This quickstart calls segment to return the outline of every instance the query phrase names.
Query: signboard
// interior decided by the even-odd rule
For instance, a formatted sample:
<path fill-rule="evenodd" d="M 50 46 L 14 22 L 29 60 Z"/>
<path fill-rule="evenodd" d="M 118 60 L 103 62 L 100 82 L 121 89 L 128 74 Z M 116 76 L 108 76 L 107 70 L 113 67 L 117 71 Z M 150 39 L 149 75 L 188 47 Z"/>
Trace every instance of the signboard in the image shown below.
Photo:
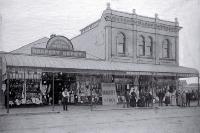
<path fill-rule="evenodd" d="M 10 79 L 41 79 L 42 69 L 30 68 L 26 69 L 28 68 L 14 67 L 8 67 L 9 80 Z"/>
<path fill-rule="evenodd" d="M 36 48 L 32 47 L 31 50 L 31 54 L 36 55 L 44 55 L 53 56 L 57 56 L 72 57 L 85 58 L 86 56 L 86 52 L 84 51 L 74 51 L 60 50 L 54 49 L 40 48 Z"/>
<path fill-rule="evenodd" d="M 113 105 L 117 104 L 118 100 L 117 101 L 117 96 L 115 83 L 102 83 L 102 99 L 103 105 Z"/>
<path fill-rule="evenodd" d="M 73 46 L 70 40 L 67 38 L 63 36 L 57 35 L 52 35 L 52 37 L 48 40 L 46 48 L 51 49 L 64 50 L 68 50 L 72 51 L 73 50 Z"/>

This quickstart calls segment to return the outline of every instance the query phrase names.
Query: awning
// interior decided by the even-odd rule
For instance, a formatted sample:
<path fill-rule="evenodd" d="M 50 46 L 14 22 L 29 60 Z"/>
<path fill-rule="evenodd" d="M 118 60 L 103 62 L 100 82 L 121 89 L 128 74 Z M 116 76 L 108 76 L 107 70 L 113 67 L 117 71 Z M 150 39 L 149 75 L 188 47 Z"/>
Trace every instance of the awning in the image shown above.
<path fill-rule="evenodd" d="M 42 56 L 25 55 L 9 54 L 4 54 L 3 57 L 6 64 L 6 66 L 17 67 L 25 67 L 44 68 L 65 69 L 71 69 L 88 70 L 109 71 L 116 71 L 125 72 L 126 74 L 135 75 L 139 74 L 146 75 L 154 74 L 159 75 L 186 77 L 194 77 L 198 75 L 200 73 L 196 69 L 179 66 L 171 65 L 163 65 L 143 64 L 126 63 L 122 62 L 111 62 L 103 60 L 97 60 L 81 58 L 58 57 Z"/>

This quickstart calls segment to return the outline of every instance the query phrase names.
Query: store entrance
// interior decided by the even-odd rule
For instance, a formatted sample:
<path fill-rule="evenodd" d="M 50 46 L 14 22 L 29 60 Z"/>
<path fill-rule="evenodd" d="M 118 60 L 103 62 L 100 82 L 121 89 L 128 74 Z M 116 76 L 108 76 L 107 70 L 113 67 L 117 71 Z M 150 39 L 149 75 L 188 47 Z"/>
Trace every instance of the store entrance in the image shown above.
<path fill-rule="evenodd" d="M 43 103 L 50 105 L 53 104 L 53 90 L 54 92 L 54 104 L 62 104 L 62 93 L 66 88 L 70 93 L 70 94 L 74 93 L 75 88 L 76 78 L 75 74 L 70 74 L 59 72 L 61 73 L 54 73 L 54 76 L 53 76 L 53 73 L 43 73 L 42 76 L 42 87 Z M 53 78 L 54 77 L 54 91 L 53 88 Z M 74 101 L 74 99 L 69 99 L 72 100 Z"/>

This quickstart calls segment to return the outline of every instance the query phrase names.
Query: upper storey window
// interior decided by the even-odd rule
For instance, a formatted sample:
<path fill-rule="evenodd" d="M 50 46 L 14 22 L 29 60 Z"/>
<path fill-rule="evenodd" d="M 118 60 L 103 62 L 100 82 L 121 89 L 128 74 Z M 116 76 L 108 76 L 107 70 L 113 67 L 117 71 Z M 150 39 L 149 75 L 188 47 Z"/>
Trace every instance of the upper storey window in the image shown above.
<path fill-rule="evenodd" d="M 124 34 L 120 32 L 119 34 L 118 32 L 117 39 L 117 53 L 120 54 L 125 54 L 125 43 L 126 39 L 125 41 L 125 35 Z"/>
<path fill-rule="evenodd" d="M 145 54 L 145 40 L 144 36 L 141 35 L 139 38 L 139 54 L 140 56 L 144 56 Z"/>
<path fill-rule="evenodd" d="M 163 55 L 162 53 L 163 57 L 164 58 L 169 58 L 170 54 L 169 56 L 170 48 L 170 44 L 168 39 L 165 39 L 162 43 L 162 51 Z"/>
<path fill-rule="evenodd" d="M 145 55 L 148 56 L 152 56 L 152 53 L 153 41 L 152 37 L 149 36 L 146 40 L 145 51 Z"/>

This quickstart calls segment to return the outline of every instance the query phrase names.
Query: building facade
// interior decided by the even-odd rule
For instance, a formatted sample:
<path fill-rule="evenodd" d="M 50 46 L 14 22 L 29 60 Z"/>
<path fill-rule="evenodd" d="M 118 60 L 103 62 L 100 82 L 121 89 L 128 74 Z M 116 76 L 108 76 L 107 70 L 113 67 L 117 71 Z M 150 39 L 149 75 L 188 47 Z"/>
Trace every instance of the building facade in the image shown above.
<path fill-rule="evenodd" d="M 192 77 L 196 77 L 200 74 L 196 69 L 179 66 L 179 33 L 180 27 L 176 18 L 174 22 L 159 20 L 157 13 L 154 18 L 147 17 L 136 14 L 134 9 L 132 13 L 128 13 L 112 10 L 108 4 L 100 19 L 82 29 L 81 34 L 71 39 L 58 35 L 51 35 L 50 38 L 45 37 L 8 53 L 0 53 L 1 65 L 3 89 L 4 93 L 0 93 L 4 97 L 7 107 L 14 105 L 18 106 L 24 104 L 59 104 L 61 99 L 60 95 L 64 88 L 70 90 L 70 102 L 74 104 L 91 104 L 91 102 L 96 102 L 96 104 L 114 104 L 123 102 L 123 97 L 133 91 L 138 94 L 136 99 L 142 99 L 141 96 L 149 92 L 154 98 L 161 89 L 164 92 L 170 91 L 172 93 L 178 88 L 177 84 L 178 78 Z M 141 103 L 137 105 L 143 106 Z"/>
<path fill-rule="evenodd" d="M 112 10 L 108 5 L 107 9 L 103 13 L 100 19 L 82 29 L 81 30 L 81 34 L 71 40 L 75 47 L 82 49 L 95 56 L 104 59 L 111 61 L 138 63 L 155 64 L 174 65 L 179 66 L 179 50 L 179 31 L 181 28 L 176 17 L 175 22 L 171 22 L 159 19 L 157 14 L 155 14 L 155 18 L 151 18 L 135 14 L 137 13 L 133 9 L 133 13 L 128 13 Z"/>

